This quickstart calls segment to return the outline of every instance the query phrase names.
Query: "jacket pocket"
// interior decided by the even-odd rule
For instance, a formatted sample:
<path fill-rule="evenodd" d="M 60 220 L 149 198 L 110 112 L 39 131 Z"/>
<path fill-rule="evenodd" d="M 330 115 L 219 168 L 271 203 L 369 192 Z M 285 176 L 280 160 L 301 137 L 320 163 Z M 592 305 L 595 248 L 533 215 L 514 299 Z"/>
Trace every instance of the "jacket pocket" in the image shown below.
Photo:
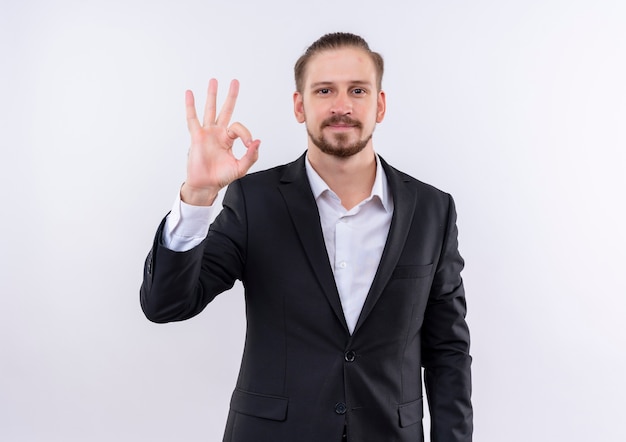
<path fill-rule="evenodd" d="M 404 428 L 422 421 L 423 415 L 423 401 L 421 397 L 420 399 L 407 403 L 398 405 L 398 410 L 400 426 Z"/>
<path fill-rule="evenodd" d="M 232 395 L 230 407 L 233 411 L 251 416 L 278 421 L 284 421 L 287 415 L 288 399 L 283 397 L 266 395 L 244 391 L 237 388 Z"/>
<path fill-rule="evenodd" d="M 397 266 L 394 270 L 392 274 L 392 279 L 407 279 L 424 277 L 430 275 L 432 270 L 433 263 L 425 265 L 417 265 Z"/>

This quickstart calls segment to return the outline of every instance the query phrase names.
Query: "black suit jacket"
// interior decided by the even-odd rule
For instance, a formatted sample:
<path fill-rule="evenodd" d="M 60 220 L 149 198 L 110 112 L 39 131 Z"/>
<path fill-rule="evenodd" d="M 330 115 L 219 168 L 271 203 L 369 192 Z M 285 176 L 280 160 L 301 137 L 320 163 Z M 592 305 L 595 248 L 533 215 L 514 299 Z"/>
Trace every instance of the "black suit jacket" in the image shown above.
<path fill-rule="evenodd" d="M 147 317 L 154 322 L 181 321 L 200 313 L 215 296 L 232 287 L 237 278 L 245 287 L 247 331 L 240 372 L 231 402 L 224 440 L 230 442 L 339 442 L 345 425 L 351 442 L 414 442 L 423 441 L 422 366 L 431 414 L 432 442 L 471 442 L 472 424 L 469 335 L 465 319 L 466 307 L 461 275 L 463 261 L 458 251 L 455 207 L 451 196 L 395 170 L 382 160 L 394 200 L 394 214 L 381 261 L 352 336 L 348 330 L 325 247 L 317 207 L 306 176 L 304 155 L 295 162 L 266 171 L 250 174 L 230 185 L 224 197 L 223 208 L 202 244 L 187 252 L 173 252 L 160 245 L 161 227 L 146 261 L 140 302 Z"/>

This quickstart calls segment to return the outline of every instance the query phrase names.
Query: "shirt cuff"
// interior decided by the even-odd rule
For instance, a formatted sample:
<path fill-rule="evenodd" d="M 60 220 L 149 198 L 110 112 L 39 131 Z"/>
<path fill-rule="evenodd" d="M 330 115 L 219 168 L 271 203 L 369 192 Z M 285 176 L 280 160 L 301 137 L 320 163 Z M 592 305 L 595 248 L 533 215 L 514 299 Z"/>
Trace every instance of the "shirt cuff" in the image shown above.
<path fill-rule="evenodd" d="M 178 252 L 185 252 L 199 245 L 207 236 L 213 211 L 213 206 L 196 206 L 190 205 L 182 201 L 179 192 L 173 204 L 171 212 L 167 215 L 162 237 L 163 245 L 169 249 Z"/>

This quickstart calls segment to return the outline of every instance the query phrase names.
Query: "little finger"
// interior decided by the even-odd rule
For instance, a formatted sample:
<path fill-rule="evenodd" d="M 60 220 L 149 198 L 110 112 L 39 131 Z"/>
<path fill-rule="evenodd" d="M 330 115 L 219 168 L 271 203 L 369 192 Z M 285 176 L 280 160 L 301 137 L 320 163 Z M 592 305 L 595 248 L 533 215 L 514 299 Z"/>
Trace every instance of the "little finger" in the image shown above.
<path fill-rule="evenodd" d="M 185 94 L 185 98 L 186 116 L 188 131 L 193 132 L 198 129 L 199 125 L 199 121 L 198 121 L 196 112 L 195 105 L 194 97 L 192 91 L 187 90 Z"/>

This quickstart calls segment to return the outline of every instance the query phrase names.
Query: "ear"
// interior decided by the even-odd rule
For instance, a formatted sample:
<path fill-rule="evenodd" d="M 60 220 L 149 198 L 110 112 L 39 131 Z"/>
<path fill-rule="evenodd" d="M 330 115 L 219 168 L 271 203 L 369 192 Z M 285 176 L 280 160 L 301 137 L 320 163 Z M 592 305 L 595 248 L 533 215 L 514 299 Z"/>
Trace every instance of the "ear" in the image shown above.
<path fill-rule="evenodd" d="M 305 123 L 305 115 L 304 111 L 303 98 L 300 92 L 296 91 L 293 95 L 294 109 L 294 113 L 296 120 L 300 123 Z"/>
<path fill-rule="evenodd" d="M 386 97 L 385 92 L 381 90 L 378 94 L 377 104 L 377 108 L 376 121 L 378 123 L 382 122 L 384 118 L 386 109 Z"/>

